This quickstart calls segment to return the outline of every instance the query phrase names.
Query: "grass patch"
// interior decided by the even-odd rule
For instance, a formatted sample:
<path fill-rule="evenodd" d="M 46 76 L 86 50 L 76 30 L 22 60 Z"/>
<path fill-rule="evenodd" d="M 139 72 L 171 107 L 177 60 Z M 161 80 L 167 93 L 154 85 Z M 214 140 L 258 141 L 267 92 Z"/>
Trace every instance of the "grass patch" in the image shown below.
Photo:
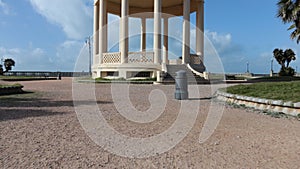
<path fill-rule="evenodd" d="M 153 82 L 157 80 L 156 78 L 142 78 L 140 79 L 131 79 L 128 81 L 137 82 Z"/>
<path fill-rule="evenodd" d="M 21 79 L 28 79 L 37 78 L 39 77 L 25 76 L 0 76 L 0 80 L 6 80 Z"/>
<path fill-rule="evenodd" d="M 113 82 L 120 83 L 125 83 L 142 84 L 150 84 L 156 81 L 156 78 L 137 78 L 127 79 L 127 80 L 123 78 L 117 78 L 119 77 L 113 78 L 99 78 L 93 79 L 89 77 L 84 77 L 80 78 L 75 79 L 80 82 L 84 82 L 101 83 L 115 83 Z"/>
<path fill-rule="evenodd" d="M 257 83 L 249 85 L 242 85 L 232 86 L 227 88 L 226 91 L 228 93 L 247 96 L 254 97 L 269 99 L 278 100 L 289 101 L 296 102 L 300 102 L 300 82 L 271 82 L 273 83 L 268 82 L 264 83 Z M 225 89 L 222 90 L 225 91 Z"/>
<path fill-rule="evenodd" d="M 20 84 L 0 84 L 0 88 L 14 87 L 22 87 L 22 85 Z"/>
<path fill-rule="evenodd" d="M 251 78 L 247 78 L 247 79 L 250 83 L 251 81 L 255 82 L 257 81 L 268 82 L 275 82 L 290 81 L 299 81 L 300 79 L 300 77 L 290 76 L 279 76 L 281 77 L 277 76 L 272 77 L 266 76 L 268 77 Z"/>

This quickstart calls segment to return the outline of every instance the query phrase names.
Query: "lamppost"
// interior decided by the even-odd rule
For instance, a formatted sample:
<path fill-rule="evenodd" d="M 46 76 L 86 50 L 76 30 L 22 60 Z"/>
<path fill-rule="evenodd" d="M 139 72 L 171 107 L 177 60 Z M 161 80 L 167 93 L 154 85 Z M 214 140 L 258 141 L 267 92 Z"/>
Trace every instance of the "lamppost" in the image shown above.
<path fill-rule="evenodd" d="M 273 69 L 273 61 L 275 60 L 271 59 L 271 72 L 275 71 Z"/>
<path fill-rule="evenodd" d="M 270 77 L 273 77 L 273 72 L 274 74 L 273 67 L 273 61 L 274 61 L 272 57 L 271 62 L 271 64 Z"/>
<path fill-rule="evenodd" d="M 0 64 L 0 66 L 2 62 L 4 65 L 4 57 L 2 56 Z"/>
<path fill-rule="evenodd" d="M 92 74 L 91 69 L 91 63 L 92 65 L 91 60 L 91 37 L 89 36 L 86 38 L 86 42 L 84 42 L 88 45 L 89 51 L 89 75 L 91 75 Z"/>
<path fill-rule="evenodd" d="M 246 73 L 250 73 L 249 68 L 249 62 L 247 60 L 247 69 Z"/>

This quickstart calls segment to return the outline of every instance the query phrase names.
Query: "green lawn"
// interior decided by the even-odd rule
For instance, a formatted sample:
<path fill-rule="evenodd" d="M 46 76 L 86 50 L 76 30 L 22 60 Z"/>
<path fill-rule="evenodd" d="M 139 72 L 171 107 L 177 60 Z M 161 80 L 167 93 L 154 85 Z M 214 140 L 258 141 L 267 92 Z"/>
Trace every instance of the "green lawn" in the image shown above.
<path fill-rule="evenodd" d="M 296 82 L 275 82 L 257 83 L 249 85 L 240 85 L 228 87 L 227 90 L 228 93 L 241 95 L 255 97 L 263 98 L 268 99 L 279 100 L 296 102 L 300 102 L 300 82 L 298 81 Z"/>
<path fill-rule="evenodd" d="M 23 85 L 19 84 L 0 84 L 0 88 L 11 87 L 19 87 Z"/>
<path fill-rule="evenodd" d="M 7 80 L 12 79 L 28 79 L 35 78 L 37 77 L 25 76 L 0 76 L 0 80 L 5 80 L 9 79 Z"/>

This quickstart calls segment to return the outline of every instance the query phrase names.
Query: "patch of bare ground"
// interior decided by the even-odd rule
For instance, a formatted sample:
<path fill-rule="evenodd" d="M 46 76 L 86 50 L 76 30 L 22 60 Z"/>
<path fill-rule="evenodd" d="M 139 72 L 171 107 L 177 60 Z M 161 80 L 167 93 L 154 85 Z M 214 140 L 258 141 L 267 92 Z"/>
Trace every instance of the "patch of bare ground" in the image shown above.
<path fill-rule="evenodd" d="M 199 136 L 207 115 L 212 100 L 206 99 L 200 100 L 200 111 L 195 125 L 187 137 L 174 148 L 163 154 L 144 159 L 133 159 L 121 157 L 110 153 L 93 142 L 87 135 L 81 126 L 74 110 L 72 98 L 72 83 L 71 79 L 66 78 L 61 81 L 34 81 L 22 82 L 25 91 L 32 91 L 36 93 L 26 96 L 14 95 L 6 98 L 0 97 L 0 168 L 7 168 L 300 168 L 300 122 L 294 119 L 275 118 L 231 107 L 225 107 L 224 114 L 214 134 L 204 144 L 198 144 Z M 110 125 L 123 134 L 135 137 L 149 137 L 157 134 L 167 129 L 173 123 L 177 116 L 179 106 L 178 101 L 173 100 L 174 86 L 132 85 L 130 89 L 130 99 L 136 108 L 143 111 L 149 108 L 148 95 L 152 89 L 160 89 L 164 91 L 169 99 L 165 113 L 159 119 L 154 122 L 144 125 L 127 121 L 117 112 L 112 99 L 109 84 L 96 84 L 96 91 L 99 107 Z M 209 85 L 199 86 L 203 98 L 211 96 Z M 213 106 L 221 106 L 221 104 L 212 102 Z"/>

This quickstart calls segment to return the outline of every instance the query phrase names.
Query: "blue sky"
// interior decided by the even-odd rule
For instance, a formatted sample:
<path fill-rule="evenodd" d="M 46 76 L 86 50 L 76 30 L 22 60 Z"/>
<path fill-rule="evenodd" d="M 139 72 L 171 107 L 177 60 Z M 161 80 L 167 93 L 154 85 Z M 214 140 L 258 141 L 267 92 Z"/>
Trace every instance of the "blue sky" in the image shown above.
<path fill-rule="evenodd" d="M 84 44 L 86 37 L 92 35 L 93 27 L 93 0 L 0 0 L 0 58 L 12 58 L 17 61 L 14 70 L 29 70 L 40 71 L 44 70 L 57 71 L 72 71 L 79 53 Z M 205 5 L 205 33 L 215 47 L 223 63 L 226 72 L 246 72 L 246 63 L 250 62 L 250 71 L 256 73 L 268 73 L 270 70 L 270 62 L 272 58 L 272 52 L 274 48 L 292 48 L 296 53 L 300 55 L 300 46 L 296 42 L 289 39 L 288 25 L 284 25 L 276 16 L 276 1 L 272 0 L 254 0 L 250 1 L 234 0 L 225 1 L 215 0 L 206 0 Z M 300 58 L 296 62 L 292 63 L 292 67 L 300 66 Z M 177 56 L 182 54 L 174 48 L 174 52 Z M 275 70 L 278 71 L 279 66 L 275 63 Z M 194 23 L 194 15 L 192 15 L 192 23 Z M 175 44 L 170 44 L 171 49 Z M 88 71 L 87 66 L 83 70 Z M 110 17 L 110 19 L 115 19 L 115 17 Z"/>

